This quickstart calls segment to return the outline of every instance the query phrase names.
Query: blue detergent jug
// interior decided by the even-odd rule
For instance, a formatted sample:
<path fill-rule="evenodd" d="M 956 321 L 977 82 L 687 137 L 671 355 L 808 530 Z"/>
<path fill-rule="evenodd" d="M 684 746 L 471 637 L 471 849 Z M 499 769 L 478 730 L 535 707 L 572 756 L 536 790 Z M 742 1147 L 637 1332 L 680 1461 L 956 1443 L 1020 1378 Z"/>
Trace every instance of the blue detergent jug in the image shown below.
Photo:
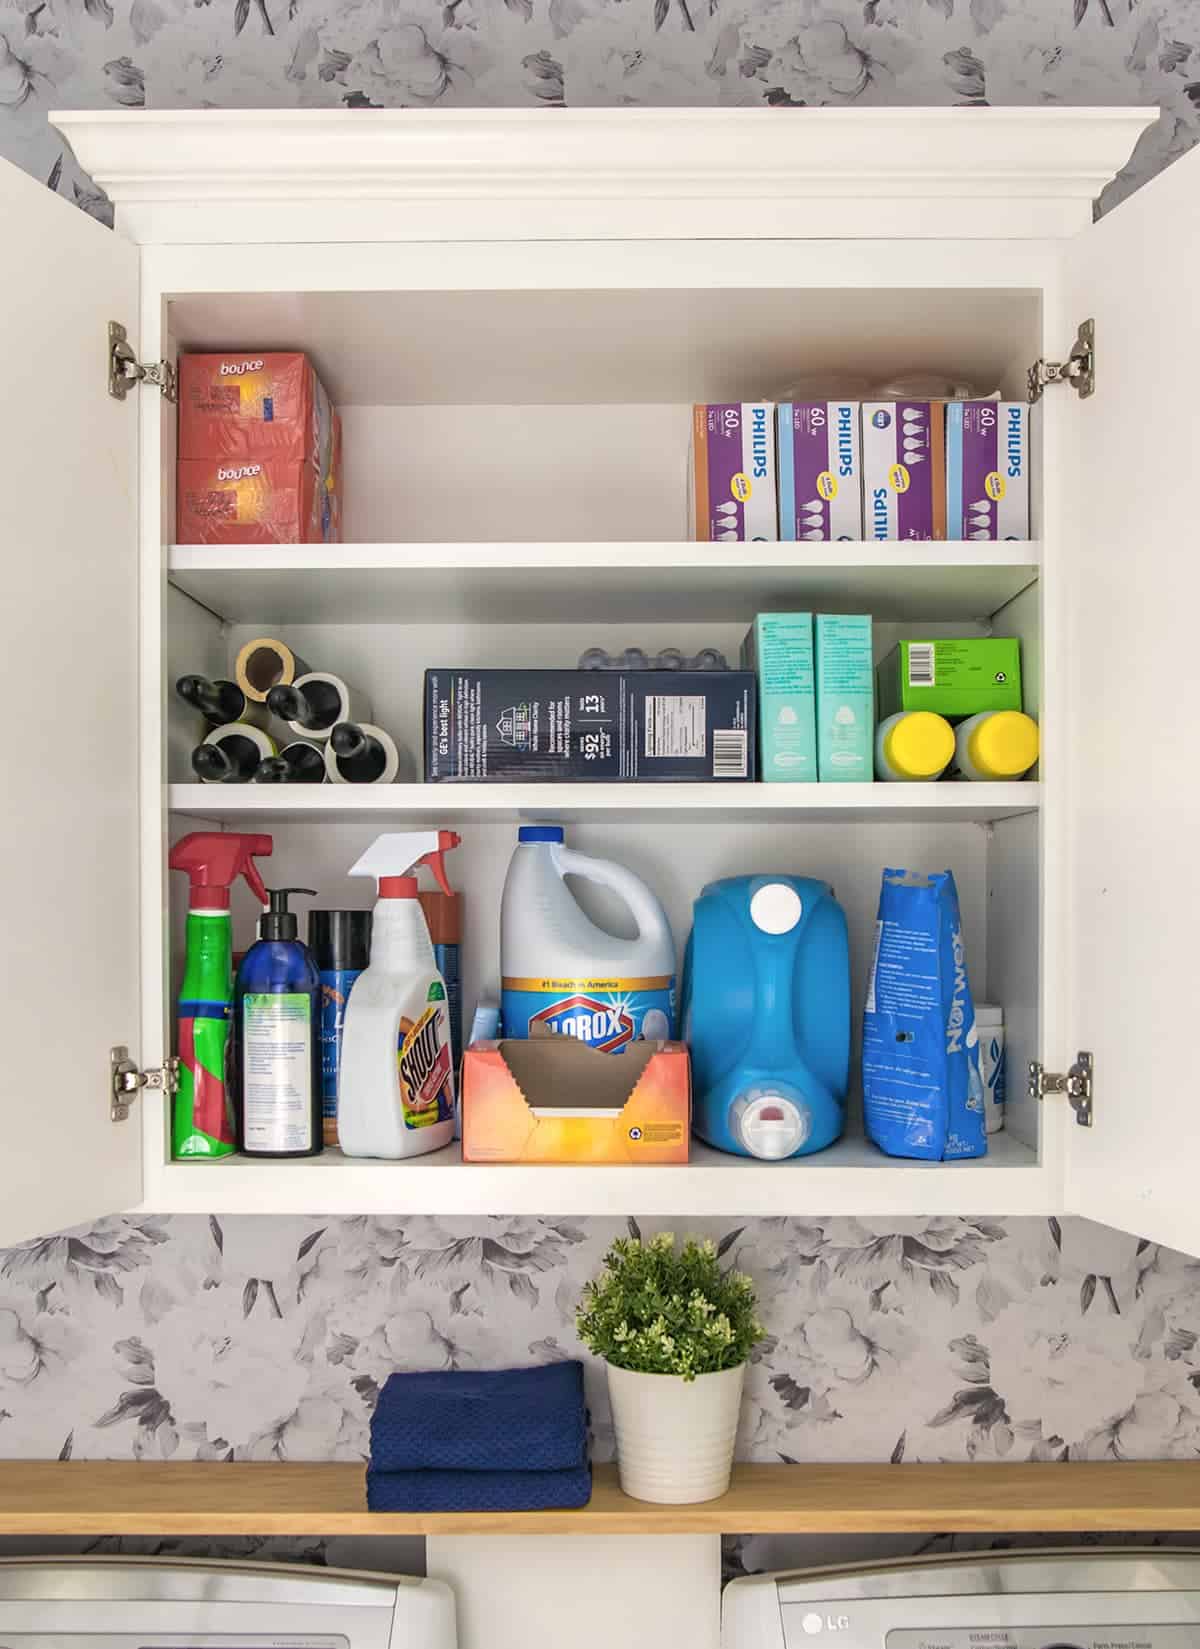
<path fill-rule="evenodd" d="M 832 1144 L 843 1133 L 850 1050 L 850 983 L 846 916 L 828 885 L 812 878 L 758 875 L 729 878 L 706 885 L 695 902 L 693 927 L 686 951 L 683 982 L 684 1033 L 692 1059 L 694 1132 L 708 1143 L 728 1152 L 774 1160 L 816 1152 Z"/>

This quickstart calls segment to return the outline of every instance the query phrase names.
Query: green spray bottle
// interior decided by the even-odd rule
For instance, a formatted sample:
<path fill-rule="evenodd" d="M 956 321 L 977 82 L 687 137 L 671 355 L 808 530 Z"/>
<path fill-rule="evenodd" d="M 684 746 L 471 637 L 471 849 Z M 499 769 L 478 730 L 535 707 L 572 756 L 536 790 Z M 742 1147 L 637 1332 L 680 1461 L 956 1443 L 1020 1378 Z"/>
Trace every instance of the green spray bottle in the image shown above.
<path fill-rule="evenodd" d="M 173 1159 L 220 1158 L 235 1152 L 235 1138 L 232 1109 L 227 1090 L 227 1049 L 233 993 L 230 887 L 241 875 L 264 906 L 268 896 L 254 859 L 273 853 L 272 836 L 198 832 L 183 837 L 169 853 L 169 868 L 186 871 L 190 878 L 185 970 L 178 1004 L 177 1048 L 180 1058 L 179 1086 L 173 1106 L 172 1153 Z"/>

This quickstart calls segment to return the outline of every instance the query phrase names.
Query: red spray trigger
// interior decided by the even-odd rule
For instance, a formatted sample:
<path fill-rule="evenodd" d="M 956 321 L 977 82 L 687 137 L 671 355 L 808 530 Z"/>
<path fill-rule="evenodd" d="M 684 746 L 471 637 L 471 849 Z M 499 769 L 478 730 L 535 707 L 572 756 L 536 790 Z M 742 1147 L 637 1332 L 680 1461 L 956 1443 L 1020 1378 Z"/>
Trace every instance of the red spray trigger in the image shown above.
<path fill-rule="evenodd" d="M 443 860 L 443 854 L 461 844 L 461 837 L 458 833 L 443 829 L 438 832 L 438 849 L 425 855 L 417 863 L 428 865 L 443 892 L 449 895 L 453 893 L 448 881 Z"/>
<path fill-rule="evenodd" d="M 443 854 L 461 844 L 459 833 L 444 829 L 436 831 L 391 833 L 380 836 L 350 869 L 349 875 L 368 875 L 377 879 L 380 899 L 416 899 L 418 895 L 417 872 L 422 863 L 429 866 L 443 892 L 452 894 L 443 862 Z"/>
<path fill-rule="evenodd" d="M 272 836 L 231 833 L 195 832 L 181 839 L 169 854 L 169 868 L 187 871 L 190 879 L 189 906 L 194 909 L 229 909 L 230 900 L 229 889 L 240 874 L 244 877 L 260 903 L 267 904 L 266 890 L 254 860 L 258 856 L 270 856 L 274 849 Z"/>
<path fill-rule="evenodd" d="M 238 864 L 238 872 L 242 874 L 259 903 L 265 906 L 269 903 L 268 894 L 255 860 L 255 855 L 270 856 L 273 850 L 273 838 L 268 835 L 252 835 L 239 838 L 243 844 L 243 851 Z"/>

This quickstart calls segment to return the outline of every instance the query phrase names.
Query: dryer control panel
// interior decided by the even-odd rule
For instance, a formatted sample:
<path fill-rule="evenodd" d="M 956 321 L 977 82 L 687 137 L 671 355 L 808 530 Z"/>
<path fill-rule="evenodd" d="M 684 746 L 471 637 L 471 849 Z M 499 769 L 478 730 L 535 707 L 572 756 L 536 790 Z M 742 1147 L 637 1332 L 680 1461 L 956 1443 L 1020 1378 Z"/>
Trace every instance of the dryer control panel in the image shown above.
<path fill-rule="evenodd" d="M 0 1649 L 457 1649 L 454 1603 L 450 1590 L 439 1582 L 302 1565 L 87 1556 L 0 1560 Z"/>
<path fill-rule="evenodd" d="M 1000 1552 L 900 1561 L 860 1567 L 756 1576 L 730 1582 L 723 1595 L 722 1649 L 1197 1649 L 1200 1644 L 1200 1552 L 1159 1548 L 1150 1550 L 1081 1548 L 1076 1551 Z"/>
<path fill-rule="evenodd" d="M 960 1627 L 949 1630 L 900 1630 L 887 1632 L 885 1649 L 1196 1649 L 1197 1627 L 1184 1625 L 1134 1625 L 1117 1623 L 1101 1626 L 1036 1626 L 1025 1628 Z"/>

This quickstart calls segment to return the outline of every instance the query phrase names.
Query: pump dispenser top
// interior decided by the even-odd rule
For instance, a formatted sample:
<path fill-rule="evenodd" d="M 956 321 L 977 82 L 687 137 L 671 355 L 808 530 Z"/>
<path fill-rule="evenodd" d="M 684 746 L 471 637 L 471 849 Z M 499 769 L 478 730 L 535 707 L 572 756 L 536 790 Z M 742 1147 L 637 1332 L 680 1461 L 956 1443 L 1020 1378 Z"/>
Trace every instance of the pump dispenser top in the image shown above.
<path fill-rule="evenodd" d="M 266 889 L 269 907 L 259 919 L 258 938 L 243 957 L 236 979 L 233 1020 L 235 1093 L 238 1143 L 246 1155 L 272 1157 L 307 1157 L 323 1150 L 320 1029 L 321 980 L 310 951 L 299 939 L 297 917 L 288 907 L 289 895 L 314 892 L 304 887 Z"/>
<path fill-rule="evenodd" d="M 267 889 L 268 909 L 259 920 L 259 936 L 263 941 L 288 942 L 298 940 L 298 920 L 296 914 L 289 909 L 288 901 L 291 895 L 298 894 L 317 897 L 317 890 L 297 887 Z"/>
<path fill-rule="evenodd" d="M 443 892 L 449 894 L 453 891 L 447 878 L 443 857 L 444 853 L 461 845 L 461 835 L 448 829 L 429 832 L 392 833 L 381 835 L 349 871 L 349 875 L 372 876 L 378 879 L 379 899 L 418 899 L 417 870 L 421 864 L 428 865 Z"/>
<path fill-rule="evenodd" d="M 188 872 L 190 880 L 189 908 L 193 910 L 228 910 L 230 905 L 230 887 L 242 875 L 254 894 L 262 905 L 268 904 L 268 894 L 254 859 L 272 855 L 274 842 L 270 835 L 197 832 L 189 834 L 176 843 L 169 854 L 169 868 Z"/>

